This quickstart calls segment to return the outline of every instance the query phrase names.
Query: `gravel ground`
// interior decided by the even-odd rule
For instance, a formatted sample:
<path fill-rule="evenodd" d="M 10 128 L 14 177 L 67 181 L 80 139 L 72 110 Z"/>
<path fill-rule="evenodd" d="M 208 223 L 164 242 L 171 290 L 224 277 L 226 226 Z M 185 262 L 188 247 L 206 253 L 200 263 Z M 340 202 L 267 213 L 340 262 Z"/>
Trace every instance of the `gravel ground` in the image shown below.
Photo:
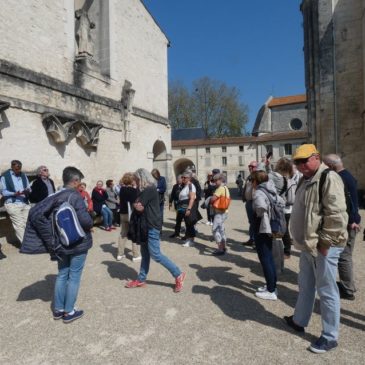
<path fill-rule="evenodd" d="M 183 292 L 179 294 L 173 293 L 173 279 L 167 271 L 156 263 L 152 263 L 147 288 L 129 290 L 124 288 L 125 280 L 136 277 L 139 265 L 127 259 L 121 262 L 115 261 L 118 232 L 108 233 L 95 228 L 94 245 L 89 253 L 82 280 L 77 307 L 85 310 L 85 317 L 68 325 L 52 319 L 50 310 L 54 283 L 57 271 L 56 266 L 46 255 L 29 256 L 19 254 L 14 246 L 3 244 L 8 259 L 0 261 L 0 309 L 2 314 L 0 324 L 0 364 L 268 364 L 365 364 L 365 285 L 363 280 L 365 272 L 365 246 L 359 233 L 354 254 L 358 290 L 355 301 L 342 301 L 342 310 L 339 348 L 327 354 L 316 356 L 307 350 L 309 343 L 320 334 L 321 327 L 318 302 L 305 336 L 299 336 L 290 331 L 282 320 L 282 316 L 292 314 L 297 294 L 298 251 L 287 262 L 279 283 L 279 300 L 275 302 L 261 301 L 254 296 L 255 288 L 263 283 L 262 272 L 255 251 L 240 244 L 247 239 L 247 220 L 242 202 L 233 201 L 226 226 L 229 250 L 227 255 L 217 258 L 210 255 L 215 246 L 210 240 L 210 227 L 200 223 L 196 246 L 192 248 L 181 247 L 181 240 L 169 239 L 174 222 L 174 213 L 166 211 L 165 224 L 162 237 L 162 251 L 188 273 Z"/>

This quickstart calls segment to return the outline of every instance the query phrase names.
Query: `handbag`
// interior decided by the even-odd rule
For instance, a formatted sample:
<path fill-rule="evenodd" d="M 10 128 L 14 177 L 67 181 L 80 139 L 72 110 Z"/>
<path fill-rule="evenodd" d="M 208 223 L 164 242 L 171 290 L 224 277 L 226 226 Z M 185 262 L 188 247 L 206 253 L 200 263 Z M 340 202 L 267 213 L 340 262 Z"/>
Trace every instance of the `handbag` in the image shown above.
<path fill-rule="evenodd" d="M 231 198 L 229 197 L 227 197 L 227 188 L 226 186 L 224 187 L 225 191 L 225 195 L 223 196 L 221 196 L 213 202 L 213 207 L 218 210 L 227 210 L 231 202 Z"/>

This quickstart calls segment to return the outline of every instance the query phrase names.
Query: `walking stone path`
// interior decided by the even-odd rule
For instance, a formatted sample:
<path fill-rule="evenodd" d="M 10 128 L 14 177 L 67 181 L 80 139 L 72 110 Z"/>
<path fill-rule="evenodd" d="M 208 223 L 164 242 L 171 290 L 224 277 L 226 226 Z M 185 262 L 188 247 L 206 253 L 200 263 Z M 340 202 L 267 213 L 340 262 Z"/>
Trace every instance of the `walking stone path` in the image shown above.
<path fill-rule="evenodd" d="M 125 280 L 136 277 L 139 265 L 126 258 L 123 262 L 116 262 L 118 232 L 109 233 L 95 228 L 94 245 L 89 253 L 83 276 L 77 306 L 85 310 L 84 318 L 67 325 L 52 319 L 51 310 L 52 293 L 57 271 L 56 264 L 46 255 L 31 256 L 19 254 L 14 246 L 3 244 L 8 259 L 0 261 L 0 364 L 225 364 L 365 364 L 365 243 L 359 233 L 354 254 L 358 291 L 354 302 L 342 301 L 342 310 L 339 349 L 324 355 L 314 355 L 305 348 L 320 334 L 321 327 L 318 302 L 305 336 L 299 336 L 289 330 L 281 317 L 293 314 L 297 293 L 298 251 L 294 251 L 292 258 L 285 263 L 286 267 L 278 282 L 279 301 L 268 302 L 257 299 L 254 295 L 256 287 L 264 283 L 256 252 L 240 244 L 247 239 L 247 221 L 243 204 L 238 199 L 232 203 L 226 225 L 229 249 L 227 255 L 218 258 L 211 255 L 215 245 L 211 240 L 211 227 L 201 224 L 197 225 L 199 232 L 195 248 L 183 248 L 179 239 L 169 239 L 174 222 L 174 213 L 166 211 L 162 247 L 163 252 L 188 273 L 183 292 L 179 294 L 173 293 L 173 279 L 165 269 L 156 263 L 152 263 L 147 287 L 133 290 L 124 288 Z"/>

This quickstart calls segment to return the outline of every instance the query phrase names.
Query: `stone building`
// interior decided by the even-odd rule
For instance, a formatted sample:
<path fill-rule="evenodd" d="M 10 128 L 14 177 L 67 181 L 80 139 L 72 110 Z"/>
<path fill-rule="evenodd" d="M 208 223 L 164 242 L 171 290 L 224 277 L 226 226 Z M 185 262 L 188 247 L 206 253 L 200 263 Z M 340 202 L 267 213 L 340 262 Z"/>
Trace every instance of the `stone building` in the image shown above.
<path fill-rule="evenodd" d="M 297 146 L 307 141 L 307 122 L 306 99 L 305 95 L 299 95 L 277 98 L 271 96 L 259 110 L 251 136 L 219 138 L 207 138 L 201 128 L 190 128 L 172 131 L 172 153 L 174 173 L 176 176 L 189 167 L 195 167 L 200 181 L 204 181 L 208 172 L 217 167 L 226 175 L 228 184 L 234 186 L 238 173 L 247 178 L 249 173 L 248 168 L 249 162 L 253 160 L 260 161 L 268 152 L 272 152 L 272 158 L 273 166 L 281 156 L 291 158 Z"/>
<path fill-rule="evenodd" d="M 2 20 L 0 24 L 0 171 L 9 168 L 10 160 L 19 158 L 23 163 L 23 169 L 32 176 L 39 165 L 44 164 L 48 166 L 57 185 L 61 185 L 61 172 L 66 165 L 78 166 L 83 172 L 90 188 L 99 179 L 111 178 L 118 181 L 122 173 L 143 167 L 149 170 L 156 166 L 167 178 L 171 169 L 171 133 L 168 118 L 167 49 L 170 43 L 141 0 L 9 0 L 2 7 Z"/>
<path fill-rule="evenodd" d="M 364 167 L 365 149 L 364 145 L 365 133 L 365 124 L 364 120 L 365 110 L 365 80 L 364 64 L 365 48 L 365 0 L 303 0 L 301 6 L 303 17 L 306 84 L 308 103 L 308 123 L 310 140 L 317 144 L 320 151 L 324 154 L 334 152 L 342 155 L 346 167 L 355 175 L 358 180 L 360 188 L 365 189 L 365 171 Z"/>

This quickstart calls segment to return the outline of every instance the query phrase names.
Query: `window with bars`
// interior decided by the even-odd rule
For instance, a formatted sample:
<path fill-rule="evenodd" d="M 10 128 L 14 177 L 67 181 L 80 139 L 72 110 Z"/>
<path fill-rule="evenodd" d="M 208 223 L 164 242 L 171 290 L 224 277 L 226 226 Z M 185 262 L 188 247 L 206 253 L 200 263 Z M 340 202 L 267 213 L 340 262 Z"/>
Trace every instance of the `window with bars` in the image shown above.
<path fill-rule="evenodd" d="M 227 157 L 222 157 L 222 165 L 225 166 L 227 165 Z"/>

